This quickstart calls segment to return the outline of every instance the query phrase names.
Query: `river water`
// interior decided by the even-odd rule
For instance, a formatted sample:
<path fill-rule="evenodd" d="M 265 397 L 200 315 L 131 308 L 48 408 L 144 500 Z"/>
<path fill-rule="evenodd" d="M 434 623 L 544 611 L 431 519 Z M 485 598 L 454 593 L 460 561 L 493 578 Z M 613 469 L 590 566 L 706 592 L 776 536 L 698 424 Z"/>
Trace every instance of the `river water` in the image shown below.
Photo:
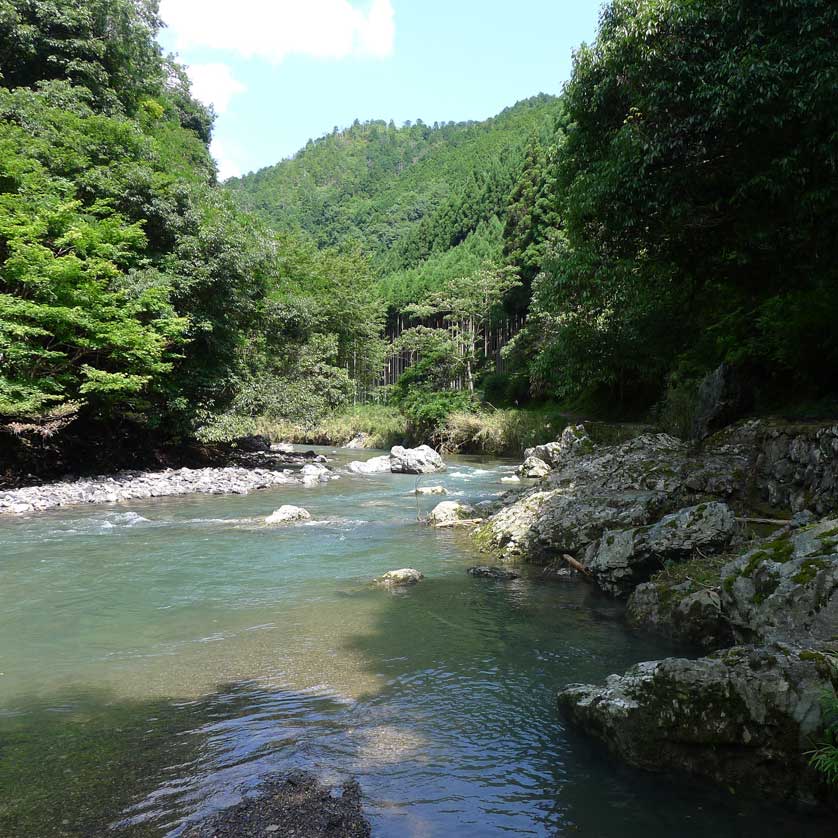
<path fill-rule="evenodd" d="M 568 683 L 599 681 L 636 663 L 678 651 L 625 630 L 620 608 L 582 583 L 543 582 L 534 577 L 502 583 L 468 577 L 464 569 L 480 560 L 465 534 L 418 526 L 414 477 L 389 475 L 349 476 L 313 489 L 282 487 L 244 497 L 202 496 L 70 509 L 0 522 L 0 836 L 176 836 L 187 821 L 228 805 L 272 773 L 305 767 L 330 782 L 359 778 L 375 836 L 587 835 L 592 836 L 769 836 L 827 834 L 824 825 L 696 784 L 632 771 L 565 726 L 555 709 L 554 692 Z M 423 485 L 445 484 L 454 499 L 477 501 L 502 493 L 509 463 L 454 457 L 445 475 L 424 477 Z M 369 585 L 371 578 L 399 567 L 418 567 L 427 577 L 419 586 L 395 594 Z M 313 522 L 276 529 L 263 526 L 263 517 L 286 502 L 309 509 Z M 347 460 L 377 454 L 322 449 L 339 469 Z M 421 512 L 426 513 L 440 498 L 420 498 Z"/>

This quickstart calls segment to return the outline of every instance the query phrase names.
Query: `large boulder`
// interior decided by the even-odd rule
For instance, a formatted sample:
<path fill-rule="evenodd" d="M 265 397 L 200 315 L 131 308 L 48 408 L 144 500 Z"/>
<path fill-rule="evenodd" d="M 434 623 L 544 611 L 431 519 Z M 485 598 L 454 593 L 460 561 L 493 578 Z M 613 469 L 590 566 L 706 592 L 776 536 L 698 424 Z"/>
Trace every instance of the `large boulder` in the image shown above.
<path fill-rule="evenodd" d="M 733 636 L 727 619 L 722 610 L 719 589 L 696 586 L 691 580 L 671 586 L 662 580 L 654 580 L 637 586 L 629 597 L 626 609 L 627 622 L 634 628 L 651 631 L 675 641 L 695 646 L 707 651 L 716 650 L 733 644 Z"/>
<path fill-rule="evenodd" d="M 589 549 L 586 563 L 600 588 L 613 596 L 626 596 L 640 583 L 645 582 L 667 562 L 688 560 L 698 552 L 705 554 L 719 553 L 728 547 L 736 531 L 735 514 L 725 503 L 711 502 L 686 508 L 665 516 L 654 525 L 630 529 L 606 531 L 600 541 Z"/>
<path fill-rule="evenodd" d="M 440 528 L 445 527 L 451 527 L 474 522 L 479 516 L 477 510 L 472 506 L 455 501 L 446 501 L 438 504 L 430 513 L 428 517 L 428 522 L 431 526 Z"/>
<path fill-rule="evenodd" d="M 382 473 L 389 473 L 391 470 L 391 461 L 389 455 L 381 455 L 365 461 L 356 461 L 350 462 L 347 466 L 347 471 L 353 474 L 360 474 L 364 475 Z"/>
<path fill-rule="evenodd" d="M 550 468 L 555 468 L 570 461 L 579 456 L 592 453 L 594 446 L 583 425 L 571 426 L 565 428 L 558 440 L 526 449 L 525 458 L 535 457 L 547 463 Z"/>
<path fill-rule="evenodd" d="M 726 565 L 722 570 L 722 604 L 736 636 L 743 642 L 822 640 L 833 641 L 838 637 L 838 519 L 828 519 L 804 529 L 784 533 L 778 538 L 763 542 Z"/>
<path fill-rule="evenodd" d="M 268 525 L 279 525 L 303 521 L 310 520 L 311 516 L 309 512 L 303 508 L 291 505 L 284 505 L 265 519 Z"/>
<path fill-rule="evenodd" d="M 572 685 L 559 692 L 558 703 L 570 720 L 606 744 L 613 752 L 634 766 L 658 772 L 676 770 L 705 777 L 732 787 L 755 788 L 779 798 L 793 797 L 809 801 L 829 794 L 821 777 L 809 768 L 805 753 L 823 732 L 822 693 L 838 684 L 838 675 L 823 650 L 775 646 L 770 648 L 735 647 L 717 655 L 694 660 L 676 658 L 639 664 L 622 676 L 610 675 L 604 686 Z"/>
<path fill-rule="evenodd" d="M 273 447 L 269 438 L 263 435 L 254 434 L 242 437 L 235 440 L 235 446 L 243 452 L 254 453 L 270 452 Z"/>
<path fill-rule="evenodd" d="M 523 478 L 540 479 L 548 475 L 552 468 L 543 460 L 535 456 L 529 456 L 518 469 L 518 475 Z"/>
<path fill-rule="evenodd" d="M 396 446 L 391 449 L 390 456 L 390 469 L 393 473 L 412 474 L 426 474 L 445 470 L 445 465 L 439 454 L 433 449 L 426 445 L 422 445 L 416 448 L 407 449 L 401 446 Z"/>
<path fill-rule="evenodd" d="M 327 482 L 335 476 L 328 467 L 320 463 L 313 462 L 305 465 L 301 470 L 301 474 L 303 485 L 310 487 Z"/>
<path fill-rule="evenodd" d="M 374 581 L 378 584 L 385 587 L 402 587 L 414 585 L 424 579 L 424 575 L 418 570 L 410 568 L 405 568 L 386 572 Z"/>

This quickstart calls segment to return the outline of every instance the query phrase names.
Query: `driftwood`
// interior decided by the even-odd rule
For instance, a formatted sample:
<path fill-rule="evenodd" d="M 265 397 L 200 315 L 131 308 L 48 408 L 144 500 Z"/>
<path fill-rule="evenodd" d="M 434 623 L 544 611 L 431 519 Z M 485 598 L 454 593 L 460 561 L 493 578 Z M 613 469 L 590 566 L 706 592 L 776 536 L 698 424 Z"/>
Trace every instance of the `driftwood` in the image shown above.
<path fill-rule="evenodd" d="M 466 519 L 435 524 L 434 527 L 438 529 L 449 528 L 465 527 L 478 525 L 484 523 L 484 519 L 477 518 L 479 519 Z"/>
<path fill-rule="evenodd" d="M 569 555 L 563 554 L 561 557 L 569 566 L 587 578 L 592 578 L 592 575 L 588 568 Z"/>
<path fill-rule="evenodd" d="M 737 517 L 735 520 L 739 522 L 760 524 L 786 526 L 790 524 L 790 520 L 746 517 Z"/>

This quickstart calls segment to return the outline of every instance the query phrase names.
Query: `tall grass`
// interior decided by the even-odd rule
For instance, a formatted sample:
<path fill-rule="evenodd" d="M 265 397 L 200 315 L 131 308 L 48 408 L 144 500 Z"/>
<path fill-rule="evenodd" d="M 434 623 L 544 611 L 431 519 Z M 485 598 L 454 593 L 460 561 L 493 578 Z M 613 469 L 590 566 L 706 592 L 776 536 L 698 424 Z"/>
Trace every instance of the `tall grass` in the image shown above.
<path fill-rule="evenodd" d="M 509 409 L 476 412 L 452 412 L 439 435 L 441 446 L 451 453 L 468 453 L 498 456 L 520 456 L 526 448 L 556 439 L 567 424 L 567 419 L 555 407 L 536 409 Z"/>

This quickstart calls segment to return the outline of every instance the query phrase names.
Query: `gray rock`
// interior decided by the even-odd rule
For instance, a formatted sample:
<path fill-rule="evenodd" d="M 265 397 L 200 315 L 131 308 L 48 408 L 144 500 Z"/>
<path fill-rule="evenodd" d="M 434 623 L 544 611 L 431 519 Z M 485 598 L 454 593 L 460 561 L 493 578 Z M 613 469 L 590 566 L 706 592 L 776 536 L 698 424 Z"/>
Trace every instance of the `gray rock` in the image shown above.
<path fill-rule="evenodd" d="M 401 446 L 396 446 L 391 449 L 390 456 L 390 469 L 393 473 L 412 474 L 426 474 L 445 470 L 445 465 L 439 454 L 427 445 L 422 445 L 416 448 L 407 449 Z"/>
<path fill-rule="evenodd" d="M 450 527 L 467 522 L 471 522 L 478 518 L 479 514 L 475 508 L 469 505 L 454 501 L 445 501 L 438 504 L 430 513 L 428 517 L 428 523 L 434 527 Z"/>
<path fill-rule="evenodd" d="M 280 525 L 312 519 L 310 513 L 303 508 L 291 505 L 284 505 L 266 518 L 266 524 L 271 525 Z"/>
<path fill-rule="evenodd" d="M 757 648 L 735 647 L 713 656 L 696 660 L 674 659 L 638 664 L 622 676 L 610 675 L 604 686 L 572 685 L 559 692 L 558 703 L 570 720 L 601 741 L 631 765 L 654 771 L 678 770 L 732 786 L 755 788 L 779 798 L 793 797 L 809 801 L 828 792 L 821 777 L 809 768 L 805 753 L 824 728 L 820 699 L 824 690 L 832 687 L 828 656 L 818 650 L 786 647 Z"/>
<path fill-rule="evenodd" d="M 838 519 L 828 519 L 805 529 L 783 533 L 778 539 L 762 542 L 722 568 L 722 605 L 739 640 L 746 642 L 822 640 L 829 641 L 838 637 Z"/>
<path fill-rule="evenodd" d="M 583 425 L 566 427 L 557 441 L 548 443 L 530 448 L 525 451 L 525 458 L 535 457 L 547 463 L 551 469 L 567 463 L 578 457 L 593 452 L 594 446 Z"/>
<path fill-rule="evenodd" d="M 692 430 L 692 434 L 695 439 L 703 439 L 713 431 L 730 424 L 743 416 L 751 408 L 753 400 L 753 392 L 741 372 L 729 364 L 723 363 L 714 371 L 705 377 L 699 387 Z"/>
<path fill-rule="evenodd" d="M 366 474 L 389 473 L 391 470 L 391 461 L 389 455 L 381 455 L 365 461 L 354 461 L 349 463 L 346 468 L 350 473 L 357 474 Z"/>
<path fill-rule="evenodd" d="M 410 568 L 404 568 L 402 569 L 389 571 L 374 581 L 378 584 L 387 587 L 402 587 L 414 585 L 424 579 L 424 575 L 420 571 Z"/>
<path fill-rule="evenodd" d="M 652 526 L 623 530 L 607 530 L 600 541 L 589 549 L 586 563 L 597 583 L 604 591 L 614 596 L 627 596 L 636 585 L 646 581 L 668 561 L 683 561 L 689 559 L 698 551 L 707 554 L 719 553 L 728 547 L 736 531 L 735 514 L 726 504 L 717 501 L 686 508 L 666 516 Z"/>
<path fill-rule="evenodd" d="M 539 479 L 548 475 L 552 468 L 543 460 L 535 456 L 528 456 L 518 470 L 518 475 L 524 478 Z"/>
<path fill-rule="evenodd" d="M 447 489 L 443 486 L 433 486 L 431 487 L 420 487 L 415 490 L 415 495 L 424 496 L 447 495 L 448 493 Z"/>
<path fill-rule="evenodd" d="M 475 577 L 492 579 L 497 580 L 514 580 L 520 578 L 518 573 L 496 566 L 488 566 L 484 565 L 467 568 L 467 573 Z"/>

